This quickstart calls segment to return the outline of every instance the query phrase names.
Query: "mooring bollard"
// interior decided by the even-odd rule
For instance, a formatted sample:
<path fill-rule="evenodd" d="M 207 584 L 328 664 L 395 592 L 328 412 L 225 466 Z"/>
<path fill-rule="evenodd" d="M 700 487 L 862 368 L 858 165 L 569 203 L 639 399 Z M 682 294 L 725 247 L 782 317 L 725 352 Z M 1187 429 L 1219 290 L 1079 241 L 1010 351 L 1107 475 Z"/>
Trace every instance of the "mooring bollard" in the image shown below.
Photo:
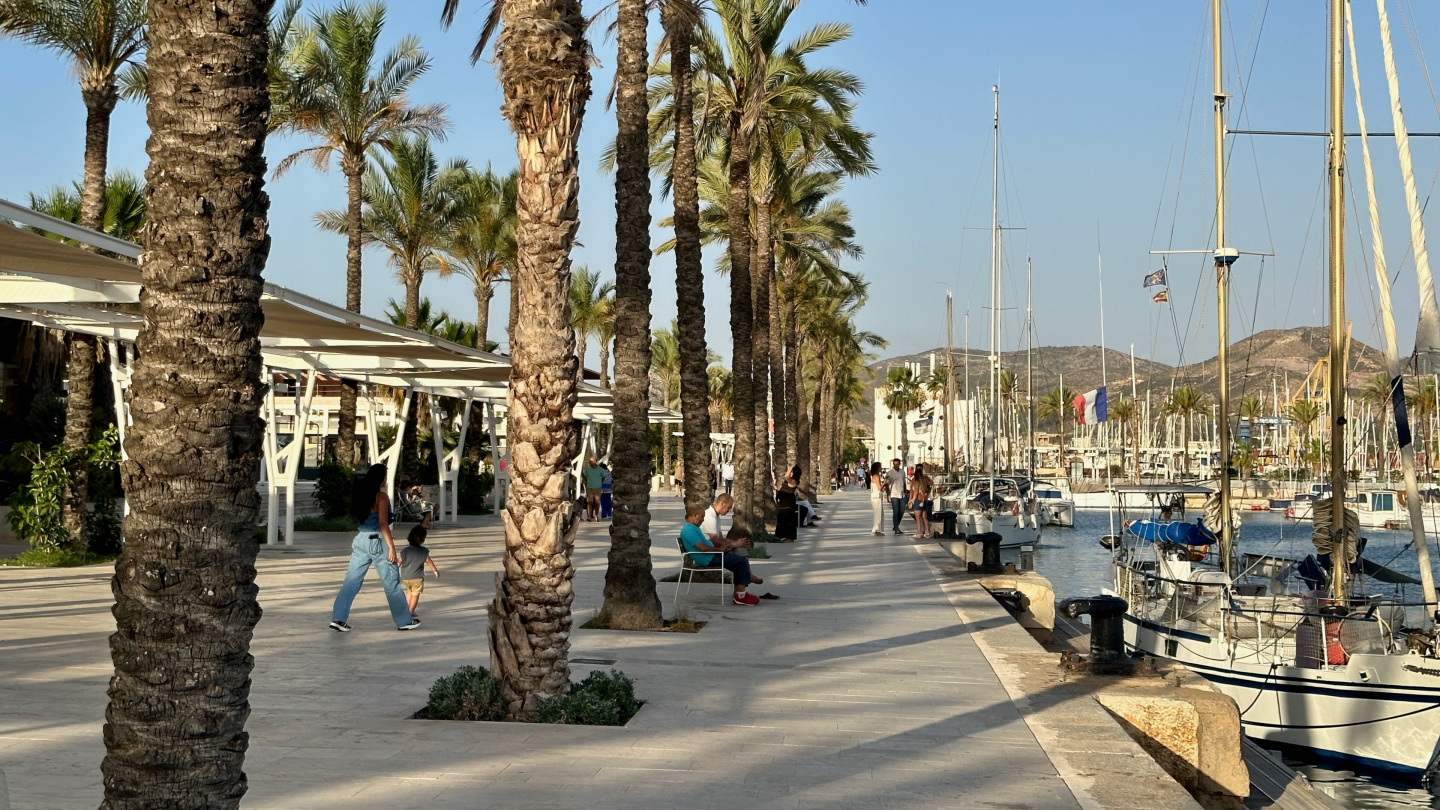
<path fill-rule="evenodd" d="M 1073 619 L 1087 613 L 1091 618 L 1090 664 L 1104 666 L 1127 662 L 1124 645 L 1124 616 L 1128 608 L 1126 600 L 1113 596 L 1101 596 L 1065 600 L 1060 606 L 1061 612 Z"/>
<path fill-rule="evenodd" d="M 982 560 L 977 570 L 981 573 L 990 574 L 996 574 L 1002 572 L 1003 568 L 1000 561 L 1000 544 L 1004 538 L 999 534 L 992 532 L 984 532 L 967 537 L 967 543 L 979 543 L 982 547 Z"/>
<path fill-rule="evenodd" d="M 952 510 L 934 511 L 931 516 L 932 521 L 939 520 L 942 524 L 942 530 L 940 535 L 940 539 L 958 539 L 956 530 L 957 518 L 957 513 Z"/>

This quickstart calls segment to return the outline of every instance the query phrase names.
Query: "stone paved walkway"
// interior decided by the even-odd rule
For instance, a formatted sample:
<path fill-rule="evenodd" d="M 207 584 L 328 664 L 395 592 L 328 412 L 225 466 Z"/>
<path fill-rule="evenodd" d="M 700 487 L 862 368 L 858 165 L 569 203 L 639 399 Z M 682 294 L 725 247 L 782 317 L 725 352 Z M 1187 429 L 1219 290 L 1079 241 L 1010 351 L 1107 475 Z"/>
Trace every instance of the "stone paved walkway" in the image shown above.
<path fill-rule="evenodd" d="M 326 629 L 329 606 L 344 570 L 348 537 L 301 534 L 294 549 L 264 549 L 258 565 L 264 615 L 255 636 L 248 808 L 709 808 L 1079 808 L 929 569 L 906 537 L 870 537 L 868 497 L 861 491 L 828 497 L 821 529 L 802 530 L 799 543 L 770 547 L 773 559 L 755 563 L 767 590 L 783 597 L 754 608 L 719 607 L 715 584 L 681 595 L 681 610 L 711 623 L 699 634 L 574 632 L 572 658 L 615 659 L 647 703 L 627 729 L 405 720 L 422 705 L 431 682 L 465 664 L 485 664 L 484 615 L 503 543 L 494 518 L 469 518 L 467 527 L 438 529 L 430 544 L 443 576 L 426 587 L 419 632 L 395 633 L 373 577 L 358 598 L 349 635 Z M 0 767 L 8 777 L 14 810 L 95 807 L 100 799 L 101 726 L 110 666 L 106 637 L 113 630 L 107 569 L 0 570 Z M 604 525 L 582 524 L 576 551 L 577 627 L 601 602 L 607 535 Z M 656 576 L 676 570 L 680 501 L 664 495 L 653 503 Z M 669 616 L 674 585 L 659 585 Z M 591 667 L 575 664 L 577 681 Z"/>

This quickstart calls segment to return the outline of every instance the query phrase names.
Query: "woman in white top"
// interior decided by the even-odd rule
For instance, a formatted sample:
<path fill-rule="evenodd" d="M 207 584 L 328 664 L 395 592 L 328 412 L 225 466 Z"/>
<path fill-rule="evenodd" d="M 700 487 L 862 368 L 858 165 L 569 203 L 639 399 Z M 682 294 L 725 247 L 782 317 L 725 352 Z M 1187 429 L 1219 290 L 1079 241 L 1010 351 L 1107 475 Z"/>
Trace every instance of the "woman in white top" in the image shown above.
<path fill-rule="evenodd" d="M 885 492 L 885 479 L 882 465 L 877 461 L 871 464 L 868 476 L 869 480 L 870 498 L 873 516 L 872 536 L 883 536 L 882 524 L 883 516 L 883 507 L 889 495 Z"/>

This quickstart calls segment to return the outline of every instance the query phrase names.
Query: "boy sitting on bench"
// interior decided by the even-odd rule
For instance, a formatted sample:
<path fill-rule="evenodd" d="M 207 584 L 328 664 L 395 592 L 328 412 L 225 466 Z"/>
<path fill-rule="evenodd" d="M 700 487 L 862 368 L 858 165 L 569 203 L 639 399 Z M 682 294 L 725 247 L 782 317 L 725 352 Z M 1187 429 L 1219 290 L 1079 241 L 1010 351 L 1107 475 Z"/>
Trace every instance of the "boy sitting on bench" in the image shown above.
<path fill-rule="evenodd" d="M 715 537 L 707 539 L 699 527 L 705 517 L 705 507 L 694 507 L 689 510 L 680 534 L 680 540 L 686 552 L 718 552 L 723 567 L 734 574 L 734 587 L 733 602 L 738 605 L 751 606 L 758 605 L 759 598 L 746 592 L 750 583 L 763 584 L 763 579 L 751 574 L 748 557 L 740 554 L 734 550 L 750 548 L 750 538 L 726 539 Z M 701 553 L 691 557 L 695 565 L 708 566 L 715 564 L 717 553 L 705 554 Z"/>

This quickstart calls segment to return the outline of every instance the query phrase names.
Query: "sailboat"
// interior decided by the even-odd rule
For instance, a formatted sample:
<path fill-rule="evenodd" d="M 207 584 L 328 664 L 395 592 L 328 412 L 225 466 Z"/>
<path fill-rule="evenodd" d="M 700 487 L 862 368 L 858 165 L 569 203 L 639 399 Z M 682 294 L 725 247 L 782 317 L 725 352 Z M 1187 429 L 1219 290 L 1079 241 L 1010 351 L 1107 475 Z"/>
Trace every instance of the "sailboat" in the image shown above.
<path fill-rule="evenodd" d="M 1301 560 L 1237 553 L 1227 474 L 1219 475 L 1203 516 L 1193 523 L 1176 516 L 1127 522 L 1119 542 L 1112 542 L 1113 593 L 1127 600 L 1125 643 L 1134 652 L 1184 664 L 1237 702 L 1246 734 L 1266 741 L 1309 749 L 1318 756 L 1401 773 L 1430 774 L 1436 770 L 1440 728 L 1440 662 L 1434 621 L 1436 598 L 1414 475 L 1413 448 L 1402 458 L 1422 578 L 1419 582 L 1364 560 L 1357 516 L 1346 505 L 1345 421 L 1344 80 L 1348 7 L 1344 0 L 1330 0 L 1329 40 L 1330 72 L 1328 174 L 1329 233 L 1331 490 L 1315 507 L 1316 554 Z M 1221 69 L 1221 1 L 1212 0 L 1214 71 L 1217 241 L 1214 253 L 1219 301 L 1220 430 L 1221 472 L 1229 469 L 1227 341 L 1225 310 L 1229 269 L 1239 254 L 1226 244 L 1224 172 L 1225 95 Z M 1386 320 L 1387 360 L 1397 386 L 1400 368 L 1385 272 L 1377 265 Z M 1423 601 L 1406 603 L 1401 588 L 1409 583 L 1423 586 Z M 1393 98 L 1397 97 L 1382 0 L 1380 6 Z M 1175 499 L 1143 492 L 1146 499 L 1174 508 Z M 1397 139 L 1403 136 L 1403 123 L 1394 102 Z M 1199 548 L 1216 549 L 1199 560 Z M 1362 138 L 1366 128 L 1359 103 Z"/>
<path fill-rule="evenodd" d="M 998 86 L 994 86 L 992 193 L 990 337 L 990 378 L 991 400 L 989 454 L 984 460 L 985 472 L 970 477 L 962 488 L 939 497 L 942 508 L 956 512 L 956 530 L 965 535 L 995 533 L 1001 536 L 1000 548 L 1016 548 L 1037 544 L 1040 538 L 1041 523 L 1029 478 L 1016 475 L 997 475 L 999 440 L 1003 426 L 1000 390 L 1002 235 L 998 214 L 1000 92 Z"/>

